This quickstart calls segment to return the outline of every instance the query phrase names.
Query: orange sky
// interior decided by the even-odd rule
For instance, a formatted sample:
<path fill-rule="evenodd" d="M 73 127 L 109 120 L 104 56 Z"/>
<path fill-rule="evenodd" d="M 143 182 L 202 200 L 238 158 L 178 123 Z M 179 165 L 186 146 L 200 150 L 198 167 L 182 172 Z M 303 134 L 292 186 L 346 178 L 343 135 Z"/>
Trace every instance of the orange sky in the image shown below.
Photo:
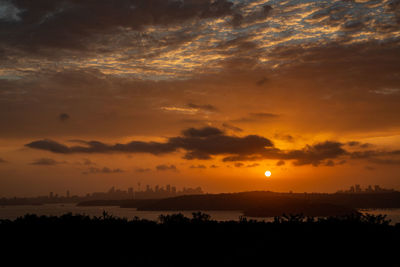
<path fill-rule="evenodd" d="M 106 190 L 112 186 L 125 189 L 138 183 L 154 185 L 201 186 L 206 192 L 226 192 L 250 190 L 335 192 L 356 183 L 363 185 L 375 184 L 400 190 L 400 42 L 400 5 L 395 1 L 270 1 L 186 0 L 182 2 L 157 0 L 101 1 L 42 1 L 38 4 L 14 0 L 0 4 L 0 196 L 29 196 L 54 192 L 64 195 L 67 189 L 76 194 Z M 270 178 L 263 176 L 266 170 L 273 172 Z"/>

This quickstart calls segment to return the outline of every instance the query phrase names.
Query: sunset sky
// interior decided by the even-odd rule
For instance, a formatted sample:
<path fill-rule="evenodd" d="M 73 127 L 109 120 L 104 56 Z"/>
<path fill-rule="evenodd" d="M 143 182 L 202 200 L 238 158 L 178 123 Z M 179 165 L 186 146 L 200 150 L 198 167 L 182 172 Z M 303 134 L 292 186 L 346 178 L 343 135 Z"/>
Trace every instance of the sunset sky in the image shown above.
<path fill-rule="evenodd" d="M 51 191 L 63 195 L 69 189 L 73 195 L 106 190 L 112 186 L 123 189 L 140 184 L 161 185 L 172 184 L 180 188 L 201 186 L 205 192 L 229 192 L 253 190 L 308 192 L 334 192 L 354 184 L 377 185 L 400 190 L 400 0 L 265 1 L 235 0 L 37 0 L 0 0 L 0 197 L 44 195 Z M 268 179 L 263 173 L 268 170 L 273 174 Z"/>

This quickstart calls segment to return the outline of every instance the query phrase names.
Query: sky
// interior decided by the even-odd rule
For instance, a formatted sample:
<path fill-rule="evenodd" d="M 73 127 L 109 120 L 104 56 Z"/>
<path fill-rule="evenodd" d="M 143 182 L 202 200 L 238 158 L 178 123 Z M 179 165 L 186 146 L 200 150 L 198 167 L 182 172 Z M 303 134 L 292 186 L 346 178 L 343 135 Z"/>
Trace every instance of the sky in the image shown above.
<path fill-rule="evenodd" d="M 306 192 L 333 192 L 357 184 L 364 186 L 377 184 L 400 191 L 400 0 L 267 1 L 235 0 L 96 0 L 0 0 L 0 197 L 45 195 L 50 191 L 63 195 L 69 189 L 73 195 L 106 190 L 112 186 L 123 189 L 140 184 L 200 187 L 209 193 L 259 190 Z M 268 179 L 264 174 L 268 169 L 273 174 Z"/>

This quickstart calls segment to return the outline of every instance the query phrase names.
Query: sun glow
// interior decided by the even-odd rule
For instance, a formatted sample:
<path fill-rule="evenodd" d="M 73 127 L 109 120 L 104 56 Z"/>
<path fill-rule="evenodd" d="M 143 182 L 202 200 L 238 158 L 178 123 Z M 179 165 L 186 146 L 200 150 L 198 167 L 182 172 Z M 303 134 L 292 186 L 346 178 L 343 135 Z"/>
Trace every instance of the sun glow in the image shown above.
<path fill-rule="evenodd" d="M 266 178 L 267 177 L 270 177 L 272 173 L 270 172 L 272 171 L 267 170 L 265 173 Z"/>

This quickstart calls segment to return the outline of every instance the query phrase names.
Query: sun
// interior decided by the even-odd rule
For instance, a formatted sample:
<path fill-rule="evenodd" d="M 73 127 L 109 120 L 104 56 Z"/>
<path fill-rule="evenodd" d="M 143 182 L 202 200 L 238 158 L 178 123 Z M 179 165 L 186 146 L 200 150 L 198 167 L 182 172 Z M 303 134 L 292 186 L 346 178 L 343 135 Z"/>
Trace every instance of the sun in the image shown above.
<path fill-rule="evenodd" d="M 267 177 L 270 177 L 272 173 L 270 172 L 272 171 L 267 170 L 265 173 L 266 178 Z"/>

